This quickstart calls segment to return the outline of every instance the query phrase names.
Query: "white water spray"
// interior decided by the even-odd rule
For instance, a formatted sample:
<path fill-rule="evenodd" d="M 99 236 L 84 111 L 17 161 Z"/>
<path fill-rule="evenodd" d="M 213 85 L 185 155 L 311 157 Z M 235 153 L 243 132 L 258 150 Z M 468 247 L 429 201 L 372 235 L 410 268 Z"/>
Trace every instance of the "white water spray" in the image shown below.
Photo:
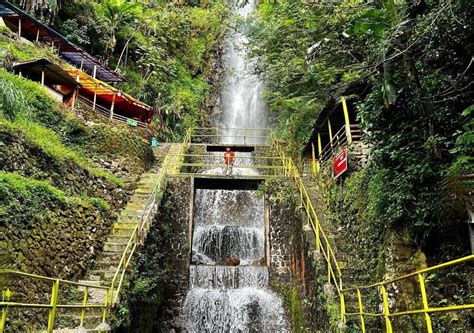
<path fill-rule="evenodd" d="M 268 332 L 289 332 L 281 299 L 268 288 L 269 281 L 268 268 L 265 264 L 264 200 L 256 191 L 238 190 L 219 190 L 197 189 L 195 197 L 194 228 L 192 243 L 192 264 L 190 270 L 190 289 L 182 307 L 181 319 L 183 327 L 189 332 L 229 332 L 233 333 Z M 265 111 L 266 107 L 261 96 L 263 84 L 259 77 L 252 73 L 253 63 L 247 59 L 247 52 L 244 47 L 248 40 L 242 32 L 235 32 L 230 35 L 227 41 L 225 64 L 227 69 L 222 96 L 223 117 L 220 126 L 225 128 L 220 139 L 222 143 L 239 144 L 262 144 L 266 141 L 263 137 L 266 133 L 260 130 L 244 131 L 236 131 L 235 128 L 265 128 L 267 124 Z M 249 153 L 236 153 L 245 159 L 237 159 L 233 175 L 259 175 L 256 169 L 238 168 L 238 165 L 252 165 Z M 247 18 L 255 7 L 255 0 L 248 0 L 244 6 L 237 5 L 236 10 L 243 18 Z M 237 256 L 240 261 L 240 266 L 224 266 L 225 261 L 232 256 Z M 214 153 L 207 162 L 214 163 L 222 163 L 222 153 Z M 202 172 L 208 174 L 222 174 L 222 168 L 214 168 Z M 257 136 L 253 138 L 242 138 L 235 135 Z"/>

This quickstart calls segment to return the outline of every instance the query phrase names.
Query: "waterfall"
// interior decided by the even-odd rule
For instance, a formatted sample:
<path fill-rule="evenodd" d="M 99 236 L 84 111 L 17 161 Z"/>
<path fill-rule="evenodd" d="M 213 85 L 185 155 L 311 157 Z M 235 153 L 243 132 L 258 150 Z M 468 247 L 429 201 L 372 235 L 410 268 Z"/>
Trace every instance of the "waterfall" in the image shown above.
<path fill-rule="evenodd" d="M 288 332 L 281 299 L 268 288 L 269 278 L 265 260 L 264 229 L 264 199 L 254 190 L 225 190 L 197 189 L 195 197 L 194 228 L 192 243 L 193 256 L 189 276 L 190 289 L 182 307 L 182 324 L 188 332 Z M 224 266 L 224 261 L 231 256 L 237 256 L 240 260 L 240 266 Z"/>
<path fill-rule="evenodd" d="M 226 190 L 196 189 L 194 204 L 194 224 L 192 240 L 192 255 L 189 276 L 189 290 L 181 309 L 181 323 L 186 332 L 289 332 L 281 299 L 269 289 L 269 274 L 265 254 L 264 199 L 257 191 L 245 190 Z M 225 57 L 226 75 L 222 93 L 223 118 L 220 125 L 224 128 L 220 138 L 221 143 L 240 144 L 263 144 L 267 140 L 257 137 L 267 134 L 261 130 L 243 131 L 236 131 L 235 128 L 265 128 L 267 124 L 264 103 L 261 97 L 263 84 L 259 77 L 252 73 L 253 63 L 247 59 L 245 47 L 247 39 L 244 33 L 234 32 L 228 37 Z M 233 175 L 258 175 L 258 170 L 238 167 L 253 164 L 250 153 L 237 152 Z M 243 0 L 244 5 L 235 4 L 236 12 L 245 19 L 255 7 L 255 0 Z M 206 162 L 214 164 L 222 164 L 222 153 L 218 152 L 208 157 Z M 202 171 L 209 175 L 224 173 L 221 166 Z M 240 263 L 236 266 L 225 266 L 227 260 L 236 255 Z M 247 135 L 245 139 L 235 135 Z"/>
<path fill-rule="evenodd" d="M 226 71 L 222 93 L 222 105 L 223 115 L 221 127 L 228 128 L 267 128 L 266 105 L 261 96 L 264 87 L 263 82 L 258 75 L 253 73 L 253 61 L 248 59 L 248 52 L 245 47 L 248 42 L 248 39 L 243 32 L 235 31 L 227 38 L 226 44 L 227 44 L 224 60 Z M 235 137 L 235 135 L 263 136 L 261 131 L 252 131 L 248 132 L 223 129 L 223 134 L 221 139 L 223 143 L 243 143 L 243 138 Z M 255 0 L 245 0 L 237 2 L 235 9 L 238 15 L 245 19 L 250 15 L 256 6 Z M 247 143 L 264 143 L 265 140 L 261 138 L 250 138 L 245 141 Z"/>

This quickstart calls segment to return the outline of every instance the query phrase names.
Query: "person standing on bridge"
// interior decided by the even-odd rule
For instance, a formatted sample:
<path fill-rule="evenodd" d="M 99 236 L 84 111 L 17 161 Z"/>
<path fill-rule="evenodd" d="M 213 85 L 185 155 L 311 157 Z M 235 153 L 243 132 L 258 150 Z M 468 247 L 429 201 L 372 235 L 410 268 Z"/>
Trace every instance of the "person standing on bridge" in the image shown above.
<path fill-rule="evenodd" d="M 232 151 L 230 147 L 227 147 L 225 152 L 224 155 L 224 173 L 227 177 L 227 175 L 231 175 L 233 170 L 233 166 L 235 159 L 235 152 Z"/>

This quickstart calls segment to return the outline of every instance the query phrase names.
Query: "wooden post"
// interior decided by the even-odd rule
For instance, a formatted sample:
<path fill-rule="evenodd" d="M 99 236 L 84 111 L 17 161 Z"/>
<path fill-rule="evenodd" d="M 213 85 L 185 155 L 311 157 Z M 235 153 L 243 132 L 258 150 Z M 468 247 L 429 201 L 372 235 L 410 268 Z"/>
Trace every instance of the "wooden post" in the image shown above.
<path fill-rule="evenodd" d="M 36 43 L 40 42 L 39 41 L 40 29 L 38 28 L 36 36 Z"/>
<path fill-rule="evenodd" d="M 21 38 L 22 30 L 22 21 L 21 17 L 19 17 L 18 30 L 18 34 Z"/>
<path fill-rule="evenodd" d="M 85 55 L 81 54 L 81 59 L 80 70 L 83 71 L 83 68 L 84 56 Z"/>
<path fill-rule="evenodd" d="M 78 92 L 78 88 L 75 88 L 74 91 L 72 98 L 72 102 L 71 107 L 72 107 L 72 111 L 75 111 L 75 106 L 77 98 Z"/>
<path fill-rule="evenodd" d="M 343 96 L 341 99 L 345 121 L 345 125 L 347 140 L 348 145 L 351 145 L 352 143 L 352 137 L 350 125 L 350 120 L 349 116 L 348 111 L 346 100 Z"/>
<path fill-rule="evenodd" d="M 93 109 L 94 111 L 96 107 L 97 95 L 97 82 L 95 82 L 95 87 L 94 92 L 93 105 Z M 97 67 L 98 66 L 94 65 L 93 72 L 93 76 L 94 82 L 96 78 L 96 71 Z"/>
<path fill-rule="evenodd" d="M 113 118 L 114 110 L 116 95 L 116 92 L 114 92 L 114 93 L 111 106 L 110 111 L 110 120 L 114 119 Z"/>
<path fill-rule="evenodd" d="M 97 95 L 97 84 L 95 84 L 94 94 L 93 103 L 93 109 L 94 111 L 96 107 Z"/>
<path fill-rule="evenodd" d="M 44 66 L 42 66 L 41 79 L 41 85 L 44 86 L 45 82 L 45 71 Z"/>

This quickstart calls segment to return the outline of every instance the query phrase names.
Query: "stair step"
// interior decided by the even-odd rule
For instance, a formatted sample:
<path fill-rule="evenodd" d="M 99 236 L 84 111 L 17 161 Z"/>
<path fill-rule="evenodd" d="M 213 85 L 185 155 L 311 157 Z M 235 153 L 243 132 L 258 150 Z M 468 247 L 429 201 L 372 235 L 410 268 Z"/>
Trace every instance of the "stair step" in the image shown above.
<path fill-rule="evenodd" d="M 96 262 L 97 263 L 103 262 L 118 263 L 121 259 L 121 254 L 113 253 L 103 252 L 97 257 Z"/>
<path fill-rule="evenodd" d="M 112 280 L 116 272 L 116 268 L 115 266 L 113 270 L 103 270 L 95 269 L 90 272 L 90 276 L 99 277 L 100 277 L 101 281 L 106 282 L 108 282 Z"/>
<path fill-rule="evenodd" d="M 73 329 L 69 328 L 55 330 L 52 332 L 65 333 L 83 333 L 85 328 L 87 330 L 84 332 L 105 332 L 101 331 L 95 329 L 102 323 L 102 315 L 99 310 L 95 310 L 94 313 L 89 313 L 93 310 L 88 309 L 84 317 L 84 328 L 79 328 L 80 322 L 80 314 L 65 314 L 60 316 L 67 320 L 71 323 L 72 326 L 77 327 Z"/>
<path fill-rule="evenodd" d="M 113 234 L 108 237 L 107 242 L 114 243 L 122 243 L 126 244 L 129 242 L 130 238 L 130 236 L 126 235 L 117 235 Z"/>
<path fill-rule="evenodd" d="M 150 189 L 146 188 L 137 188 L 134 193 L 134 195 L 138 194 L 143 195 L 150 195 L 152 191 L 151 192 L 151 187 Z"/>
<path fill-rule="evenodd" d="M 122 230 L 120 229 L 130 230 L 134 230 L 137 224 L 137 223 L 116 222 L 115 224 L 114 222 L 114 231 L 113 229 L 114 234 L 119 234 L 121 233 L 116 233 L 116 230 Z"/>
<path fill-rule="evenodd" d="M 126 243 L 112 243 L 106 242 L 104 245 L 103 251 L 106 252 L 122 252 L 124 251 L 126 247 L 128 242 Z"/>
<path fill-rule="evenodd" d="M 95 264 L 94 268 L 100 270 L 102 270 L 115 271 L 120 262 L 121 257 L 117 256 L 117 259 L 115 260 L 110 260 L 103 259 L 99 261 L 96 261 Z"/>

